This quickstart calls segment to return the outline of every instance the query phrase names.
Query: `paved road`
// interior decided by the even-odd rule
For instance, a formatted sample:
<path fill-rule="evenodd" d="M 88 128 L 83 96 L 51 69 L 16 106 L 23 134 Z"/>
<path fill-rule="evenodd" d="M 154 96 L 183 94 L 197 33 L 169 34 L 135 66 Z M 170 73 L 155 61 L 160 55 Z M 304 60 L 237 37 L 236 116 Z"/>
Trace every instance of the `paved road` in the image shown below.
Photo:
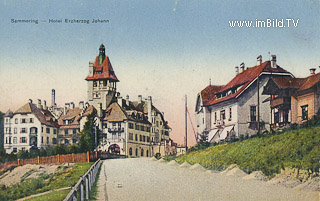
<path fill-rule="evenodd" d="M 286 188 L 282 186 L 266 184 L 265 182 L 256 180 L 247 180 L 234 176 L 228 176 L 217 173 L 208 173 L 208 171 L 192 170 L 188 168 L 183 168 L 176 165 L 169 165 L 165 162 L 153 161 L 146 158 L 139 158 L 135 159 L 122 159 L 104 160 L 98 184 L 98 200 L 117 201 L 182 201 L 233 200 L 269 200 L 300 200 L 318 200 L 320 195 L 316 192 L 311 192 L 295 189 Z"/>

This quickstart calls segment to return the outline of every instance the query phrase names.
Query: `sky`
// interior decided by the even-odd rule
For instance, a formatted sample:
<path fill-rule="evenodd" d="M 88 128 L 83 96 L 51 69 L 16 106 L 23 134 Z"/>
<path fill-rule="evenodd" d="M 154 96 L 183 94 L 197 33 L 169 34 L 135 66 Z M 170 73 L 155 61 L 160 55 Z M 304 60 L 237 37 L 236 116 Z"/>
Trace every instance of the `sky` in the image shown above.
<path fill-rule="evenodd" d="M 277 64 L 300 78 L 310 75 L 309 68 L 316 68 L 319 73 L 320 59 L 320 1 L 298 1 L 286 0 L 279 2 L 275 0 L 263 1 L 224 1 L 180 0 L 144 1 L 140 0 L 66 1 L 34 1 L 10 1 L 0 0 L 0 106 L 0 111 L 5 112 L 9 109 L 14 111 L 31 99 L 41 99 L 51 103 L 51 89 L 56 89 L 56 103 L 62 107 L 66 102 L 73 102 L 77 104 L 82 100 L 87 101 L 87 85 L 85 79 L 88 73 L 88 63 L 98 55 L 98 47 L 103 43 L 119 81 L 117 89 L 124 98 L 128 94 L 132 101 L 136 101 L 138 96 L 152 96 L 154 105 L 162 111 L 172 128 L 171 137 L 180 144 L 184 141 L 184 97 L 188 96 L 188 105 L 194 126 L 196 126 L 194 110 L 197 94 L 208 85 L 211 78 L 211 84 L 225 84 L 235 76 L 235 67 L 244 62 L 247 67 L 255 66 L 257 56 L 262 55 L 264 61 L 269 59 L 269 53 L 277 55 Z M 267 19 L 287 22 L 286 18 L 295 20 L 297 26 L 291 23 L 289 27 L 230 27 L 230 20 L 267 21 Z M 196 142 L 189 121 L 188 126 L 188 142 L 191 146 Z M 65 19 L 74 20 L 89 20 L 90 24 L 82 23 L 65 23 Z M 38 24 L 34 23 L 15 23 L 14 20 L 38 20 Z M 92 19 L 109 20 L 105 23 L 91 23 Z M 49 19 L 62 21 L 62 23 L 49 23 Z"/>

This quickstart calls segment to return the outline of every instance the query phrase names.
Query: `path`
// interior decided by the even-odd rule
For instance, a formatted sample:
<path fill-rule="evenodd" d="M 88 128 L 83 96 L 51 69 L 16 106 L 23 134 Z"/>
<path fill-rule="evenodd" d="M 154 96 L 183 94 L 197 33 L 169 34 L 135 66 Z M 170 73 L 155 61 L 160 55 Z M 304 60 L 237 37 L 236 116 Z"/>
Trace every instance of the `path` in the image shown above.
<path fill-rule="evenodd" d="M 139 158 L 135 159 L 122 159 L 106 160 L 103 162 L 98 184 L 98 200 L 117 201 L 167 201 L 171 200 L 176 201 L 180 200 L 184 201 L 231 200 L 291 200 L 289 201 L 298 200 L 319 200 L 319 192 L 312 192 L 296 189 L 285 188 L 284 186 L 266 184 L 266 182 L 255 180 L 246 180 L 236 176 L 228 176 L 206 171 L 194 170 L 187 168 L 183 168 L 176 165 L 170 165 L 165 162 L 153 161 L 147 158 Z"/>

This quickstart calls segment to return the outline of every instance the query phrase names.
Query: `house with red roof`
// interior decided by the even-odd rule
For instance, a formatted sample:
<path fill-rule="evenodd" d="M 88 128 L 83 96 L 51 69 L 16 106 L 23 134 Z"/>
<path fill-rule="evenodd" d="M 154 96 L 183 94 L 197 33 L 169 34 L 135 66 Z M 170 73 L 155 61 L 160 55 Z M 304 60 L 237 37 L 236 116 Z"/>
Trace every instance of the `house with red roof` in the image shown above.
<path fill-rule="evenodd" d="M 310 68 L 311 75 L 305 78 L 291 78 L 293 77 L 281 78 L 275 77 L 270 79 L 264 88 L 263 93 L 270 96 L 266 101 L 270 102 L 271 114 L 271 125 L 273 129 L 283 128 L 288 126 L 292 123 L 296 123 L 300 124 L 310 119 L 319 111 L 320 107 L 320 73 L 315 74 L 316 68 Z"/>
<path fill-rule="evenodd" d="M 20 150 L 28 150 L 32 147 L 43 148 L 57 144 L 58 123 L 55 117 L 51 113 L 46 105 L 46 103 L 44 100 L 44 105 L 41 105 L 41 100 L 38 100 L 38 104 L 36 105 L 32 103 L 32 100 L 28 100 L 30 101 L 24 105 L 14 112 L 9 111 L 5 114 L 4 135 L 4 148 L 7 153 L 16 152 Z"/>
<path fill-rule="evenodd" d="M 210 142 L 217 142 L 239 137 L 242 135 L 252 135 L 257 134 L 258 131 L 262 132 L 270 128 L 270 105 L 261 103 L 270 96 L 262 94 L 262 90 L 271 76 L 272 77 L 294 77 L 291 73 L 280 67 L 276 62 L 276 56 L 272 54 L 272 60 L 263 62 L 261 54 L 257 59 L 257 65 L 255 66 L 246 68 L 244 63 L 240 64 L 240 69 L 236 66 L 236 76 L 225 85 L 210 85 L 200 92 L 197 97 L 196 107 L 197 127 L 198 139 L 204 139 Z"/>

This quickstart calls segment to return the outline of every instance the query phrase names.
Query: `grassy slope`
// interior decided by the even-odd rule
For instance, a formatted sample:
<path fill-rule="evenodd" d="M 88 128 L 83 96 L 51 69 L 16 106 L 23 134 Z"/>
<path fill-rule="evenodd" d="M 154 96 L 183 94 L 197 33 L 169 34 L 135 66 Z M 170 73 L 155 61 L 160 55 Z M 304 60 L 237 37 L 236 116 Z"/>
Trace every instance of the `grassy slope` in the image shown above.
<path fill-rule="evenodd" d="M 90 168 L 93 163 L 76 163 L 72 169 L 68 169 L 62 170 L 57 173 L 50 175 L 43 174 L 37 178 L 31 179 L 27 179 L 22 182 L 7 188 L 2 187 L 0 191 L 0 200 L 13 200 L 31 195 L 36 194 L 47 191 L 60 188 L 74 186 L 82 175 Z"/>
<path fill-rule="evenodd" d="M 314 127 L 312 128 L 308 128 L 285 132 L 280 134 L 263 136 L 254 138 L 239 142 L 219 145 L 202 150 L 189 153 L 189 154 L 178 157 L 176 160 L 180 163 L 187 161 L 191 163 L 199 163 L 205 167 L 216 170 L 220 170 L 224 169 L 231 164 L 237 164 L 243 170 L 248 173 L 253 171 L 260 170 L 265 174 L 272 177 L 275 173 L 279 173 L 281 168 L 288 167 L 295 167 L 301 169 L 310 169 L 314 171 L 319 171 L 320 141 L 320 127 Z"/>

